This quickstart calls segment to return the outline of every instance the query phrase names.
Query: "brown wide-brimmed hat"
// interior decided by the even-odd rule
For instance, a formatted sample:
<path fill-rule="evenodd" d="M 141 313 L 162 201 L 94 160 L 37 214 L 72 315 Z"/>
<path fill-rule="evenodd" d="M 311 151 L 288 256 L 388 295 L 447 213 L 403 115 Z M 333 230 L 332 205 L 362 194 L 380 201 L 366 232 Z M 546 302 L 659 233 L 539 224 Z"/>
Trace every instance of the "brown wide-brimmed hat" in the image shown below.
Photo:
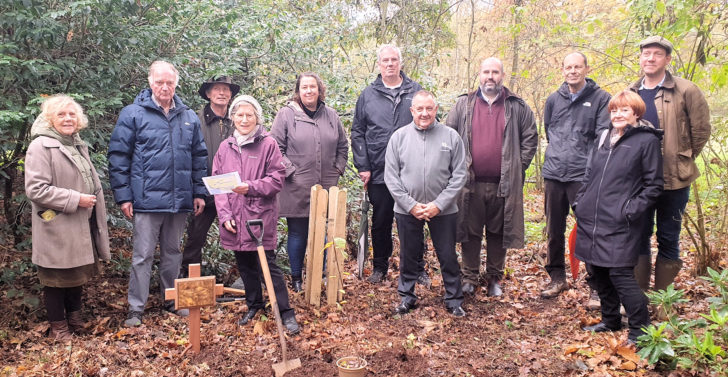
<path fill-rule="evenodd" d="M 208 101 L 210 100 L 206 94 L 206 91 L 214 85 L 220 83 L 229 85 L 232 93 L 231 98 L 233 98 L 238 94 L 240 90 L 240 86 L 232 82 L 232 79 L 226 76 L 220 76 L 218 77 L 213 77 L 209 79 L 203 83 L 198 91 L 199 95 L 204 99 Z"/>

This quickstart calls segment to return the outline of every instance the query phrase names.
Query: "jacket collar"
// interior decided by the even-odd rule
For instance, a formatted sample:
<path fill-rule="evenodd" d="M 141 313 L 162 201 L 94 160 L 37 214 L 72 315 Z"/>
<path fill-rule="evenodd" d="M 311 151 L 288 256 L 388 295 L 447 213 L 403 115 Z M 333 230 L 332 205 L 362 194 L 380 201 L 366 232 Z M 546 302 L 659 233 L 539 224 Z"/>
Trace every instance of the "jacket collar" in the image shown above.
<path fill-rule="evenodd" d="M 586 82 L 584 87 L 579 95 L 577 99 L 582 98 L 590 94 L 600 88 L 598 84 L 592 79 L 587 77 L 585 80 Z M 567 99 L 571 99 L 570 95 L 571 93 L 568 84 L 565 82 L 563 82 L 557 91 L 561 96 Z"/>
<path fill-rule="evenodd" d="M 674 78 L 670 72 L 666 70 L 664 80 L 661 86 L 662 88 L 675 89 L 675 82 Z M 630 89 L 636 92 L 638 91 L 643 81 L 644 76 L 640 76 L 638 80 L 633 83 L 630 87 Z"/>
<path fill-rule="evenodd" d="M 413 81 L 403 72 L 405 71 L 400 71 L 400 75 L 403 79 L 402 83 L 400 87 L 400 91 L 411 90 L 413 85 Z M 380 91 L 388 91 L 383 82 L 381 74 L 379 74 L 375 80 L 371 85 L 376 89 Z"/>
<path fill-rule="evenodd" d="M 140 106 L 153 110 L 155 110 L 163 114 L 162 110 L 159 106 L 155 104 L 152 98 L 152 92 L 150 88 L 142 90 L 137 96 L 134 101 L 134 103 Z M 179 96 L 176 93 L 173 97 L 174 104 L 174 108 L 170 109 L 168 116 L 170 118 L 178 113 L 179 113 L 189 108 L 184 104 Z"/>

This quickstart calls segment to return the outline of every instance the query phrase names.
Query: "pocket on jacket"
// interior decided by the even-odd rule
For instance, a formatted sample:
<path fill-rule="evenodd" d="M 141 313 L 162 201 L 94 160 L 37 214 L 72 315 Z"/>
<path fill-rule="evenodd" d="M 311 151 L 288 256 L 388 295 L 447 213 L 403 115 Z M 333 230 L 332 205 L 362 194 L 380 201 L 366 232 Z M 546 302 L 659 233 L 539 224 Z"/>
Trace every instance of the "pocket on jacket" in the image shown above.
<path fill-rule="evenodd" d="M 679 179 L 683 180 L 687 180 L 691 178 L 695 172 L 696 167 L 693 159 L 692 150 L 688 149 L 689 150 L 679 151 L 677 154 L 677 170 Z"/>

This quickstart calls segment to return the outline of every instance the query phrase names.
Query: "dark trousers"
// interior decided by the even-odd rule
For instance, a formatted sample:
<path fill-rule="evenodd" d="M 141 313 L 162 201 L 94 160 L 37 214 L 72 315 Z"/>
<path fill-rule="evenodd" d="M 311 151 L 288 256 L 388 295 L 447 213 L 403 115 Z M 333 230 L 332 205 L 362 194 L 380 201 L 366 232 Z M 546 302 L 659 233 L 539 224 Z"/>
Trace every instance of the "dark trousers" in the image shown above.
<path fill-rule="evenodd" d="M 374 184 L 370 183 L 368 186 L 368 195 L 373 209 L 372 218 L 371 233 L 373 253 L 373 269 L 387 273 L 389 265 L 389 258 L 391 257 L 393 248 L 392 241 L 392 227 L 394 215 L 394 201 L 388 189 L 385 184 Z"/>
<path fill-rule="evenodd" d="M 439 263 L 445 289 L 445 304 L 448 309 L 460 306 L 463 302 L 463 295 L 461 287 L 461 276 L 455 248 L 455 242 L 457 214 L 435 216 L 427 223 Z M 400 242 L 400 273 L 398 287 L 398 292 L 401 298 L 411 304 L 416 303 L 418 297 L 414 294 L 416 282 L 421 270 L 420 262 L 423 256 L 423 249 L 422 244 L 425 221 L 416 219 L 413 215 L 395 213 Z"/>
<path fill-rule="evenodd" d="M 565 280 L 566 276 L 565 267 L 565 242 L 566 222 L 569 211 L 578 191 L 581 186 L 581 182 L 562 182 L 548 179 L 544 179 L 544 208 L 546 217 L 548 244 L 548 260 L 545 267 L 552 281 L 559 280 Z"/>
<path fill-rule="evenodd" d="M 82 302 L 82 286 L 66 288 L 48 287 L 48 286 L 43 287 L 45 304 L 47 312 L 48 320 L 52 322 L 62 321 L 66 319 L 66 314 L 69 313 L 81 310 Z"/>
<path fill-rule="evenodd" d="M 658 243 L 658 256 L 664 258 L 672 260 L 680 260 L 679 239 L 682 223 L 682 217 L 689 199 L 690 186 L 684 188 L 675 190 L 664 190 L 658 198 L 653 208 L 646 212 L 647 219 L 645 226 L 640 254 L 643 255 L 650 255 L 650 240 L 653 233 L 655 222 L 657 226 L 656 234 Z"/>
<path fill-rule="evenodd" d="M 214 199 L 210 197 L 205 199 L 205 207 L 202 213 L 197 216 L 190 214 L 188 219 L 187 230 L 187 239 L 183 251 L 182 270 L 185 277 L 189 264 L 201 263 L 202 259 L 202 249 L 206 243 L 208 232 L 217 215 Z"/>
<path fill-rule="evenodd" d="M 642 329 L 650 324 L 650 319 L 648 309 L 648 299 L 640 288 L 634 276 L 634 267 L 602 267 L 591 265 L 590 285 L 595 288 L 600 298 L 601 306 L 602 322 L 613 329 L 621 327 L 620 303 L 623 305 L 628 316 L 629 338 L 634 340 L 643 333 Z"/>
<path fill-rule="evenodd" d="M 291 276 L 297 278 L 301 278 L 308 238 L 309 224 L 309 218 L 294 218 L 288 217 L 287 220 L 288 235 L 287 244 L 287 250 L 291 272 Z"/>
<path fill-rule="evenodd" d="M 484 226 L 486 235 L 486 273 L 489 278 L 502 279 L 507 250 L 503 247 L 503 231 L 505 199 L 497 196 L 498 183 L 474 182 L 469 200 L 468 207 L 460 210 L 467 211 L 466 220 L 468 231 L 468 241 L 462 243 L 462 256 L 463 280 L 477 286 L 479 277 L 480 261 Z"/>
<path fill-rule="evenodd" d="M 238 269 L 245 288 L 246 298 L 246 303 L 249 310 L 258 309 L 262 309 L 266 306 L 263 297 L 263 292 L 261 284 L 264 280 L 263 274 L 261 269 L 257 251 L 235 251 L 235 255 Z M 284 319 L 295 315 L 294 310 L 290 307 L 288 294 L 283 274 L 281 270 L 275 262 L 276 256 L 274 250 L 266 250 L 265 252 L 278 305 L 281 316 Z"/>

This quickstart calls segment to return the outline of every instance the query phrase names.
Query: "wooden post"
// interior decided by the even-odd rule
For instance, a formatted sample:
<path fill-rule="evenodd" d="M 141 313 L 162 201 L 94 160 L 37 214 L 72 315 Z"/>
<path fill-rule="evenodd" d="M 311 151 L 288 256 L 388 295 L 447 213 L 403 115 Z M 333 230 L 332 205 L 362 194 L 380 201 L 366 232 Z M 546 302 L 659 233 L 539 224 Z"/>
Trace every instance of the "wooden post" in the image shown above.
<path fill-rule="evenodd" d="M 313 251 L 312 253 L 314 242 L 315 226 L 314 224 L 316 216 L 316 212 L 318 195 L 318 191 L 322 190 L 322 186 L 317 184 L 317 185 L 311 187 L 310 202 L 308 236 L 306 249 L 305 270 L 304 293 L 305 302 L 310 302 L 311 294 L 311 280 L 312 274 L 310 273 L 313 266 Z"/>
<path fill-rule="evenodd" d="M 328 228 L 327 237 L 327 244 L 332 244 L 327 250 L 327 305 L 333 306 L 343 298 L 342 290 L 343 286 L 344 259 L 346 230 L 346 189 L 339 190 L 337 186 L 329 188 Z"/>
<path fill-rule="evenodd" d="M 216 296 L 222 295 L 224 288 L 222 284 L 215 284 L 215 276 L 200 277 L 200 264 L 189 264 L 189 278 L 175 280 L 175 287 L 166 289 L 165 296 L 165 300 L 174 300 L 175 304 L 175 310 L 184 309 L 189 309 L 188 321 L 190 334 L 189 338 L 192 349 L 195 353 L 200 353 L 200 308 L 204 306 L 212 306 L 216 304 Z"/>
<path fill-rule="evenodd" d="M 314 224 L 309 223 L 310 228 L 313 224 L 314 232 L 314 241 L 311 250 L 307 251 L 312 254 L 312 264 L 311 269 L 307 271 L 310 276 L 306 281 L 310 281 L 310 304 L 320 308 L 322 274 L 323 270 L 323 252 L 325 243 L 328 200 L 328 192 L 322 189 L 317 191 L 316 210 L 312 219 Z"/>

